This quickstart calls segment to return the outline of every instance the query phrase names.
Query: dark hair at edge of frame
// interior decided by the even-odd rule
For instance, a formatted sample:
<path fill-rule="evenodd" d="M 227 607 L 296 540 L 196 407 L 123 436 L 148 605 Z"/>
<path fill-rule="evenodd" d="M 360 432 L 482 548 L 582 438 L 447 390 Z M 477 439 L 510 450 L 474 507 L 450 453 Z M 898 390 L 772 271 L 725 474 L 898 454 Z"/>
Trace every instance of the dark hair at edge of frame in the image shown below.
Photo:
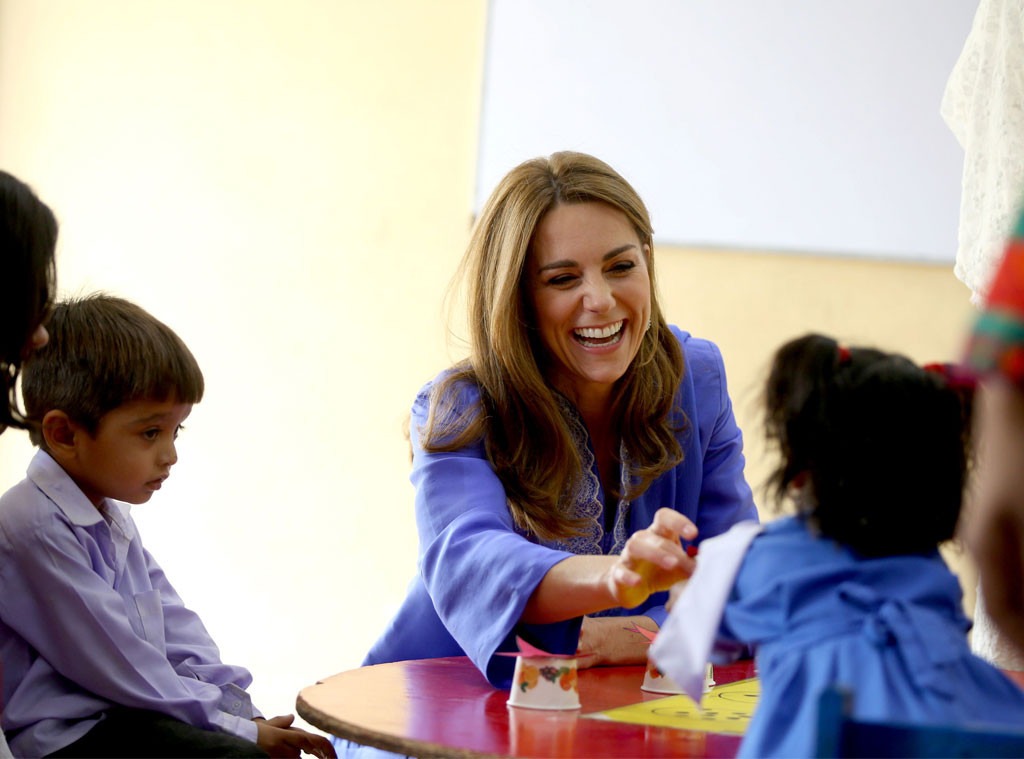
<path fill-rule="evenodd" d="M 905 357 L 869 348 L 849 348 L 849 358 L 841 358 L 836 340 L 813 333 L 786 343 L 776 352 L 765 390 L 765 431 L 769 446 L 777 446 L 781 461 L 767 483 L 778 507 L 798 477 L 806 475 L 802 494 L 796 500 L 796 506 L 822 534 L 865 555 L 877 556 L 927 552 L 953 537 L 959 520 L 970 456 L 970 393 L 953 387 L 940 375 L 923 369 Z"/>
<path fill-rule="evenodd" d="M 484 204 L 458 272 L 469 288 L 470 356 L 434 387 L 422 445 L 427 452 L 453 451 L 482 440 L 489 460 L 505 488 L 509 509 L 518 527 L 545 540 L 578 534 L 584 522 L 568 512 L 568 497 L 583 475 L 582 465 L 556 392 L 545 382 L 542 363 L 544 352 L 533 331 L 530 300 L 526 295 L 526 265 L 536 228 L 546 213 L 559 204 L 603 202 L 625 214 L 642 244 L 650 245 L 651 325 L 630 368 L 616 384 L 612 413 L 630 457 L 633 477 L 625 497 L 636 498 L 658 477 L 682 460 L 682 450 L 675 435 L 688 422 L 676 406 L 676 391 L 684 370 L 682 350 L 665 321 L 659 302 L 649 213 L 635 189 L 606 163 L 588 154 L 566 151 L 525 161 L 506 174 Z M 480 390 L 480 404 L 461 413 L 457 412 L 461 383 L 475 384 Z"/>
<path fill-rule="evenodd" d="M 199 403 L 204 391 L 203 375 L 193 354 L 173 330 L 134 303 L 107 294 L 95 294 L 56 303 L 48 323 L 50 342 L 27 359 L 23 369 L 22 388 L 28 418 L 37 426 L 48 411 L 59 409 L 94 435 L 102 417 L 117 407 L 133 401 L 174 401 L 182 403 Z M 33 444 L 43 445 L 40 429 L 34 427 L 30 432 Z"/>
<path fill-rule="evenodd" d="M 0 375 L 3 385 L 4 401 L 0 406 L 0 432 L 8 427 L 25 429 L 30 425 L 18 408 L 17 383 L 20 366 L 26 346 L 33 333 L 44 320 L 55 288 L 55 252 L 58 234 L 58 223 L 51 209 L 39 199 L 29 186 L 9 173 L 0 170 Z"/>

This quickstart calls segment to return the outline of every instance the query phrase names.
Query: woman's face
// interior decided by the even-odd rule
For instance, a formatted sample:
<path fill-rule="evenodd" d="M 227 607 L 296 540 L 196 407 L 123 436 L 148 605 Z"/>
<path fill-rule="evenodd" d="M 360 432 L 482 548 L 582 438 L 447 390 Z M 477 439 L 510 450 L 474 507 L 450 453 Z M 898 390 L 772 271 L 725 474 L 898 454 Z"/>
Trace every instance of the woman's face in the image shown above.
<path fill-rule="evenodd" d="M 36 317 L 37 321 L 37 325 L 29 337 L 22 350 L 21 360 L 26 359 L 33 352 L 45 346 L 49 341 L 49 334 L 45 326 L 45 322 L 49 317 L 51 310 L 50 302 L 48 296 L 42 299 L 42 303 L 46 304 L 42 310 Z"/>
<path fill-rule="evenodd" d="M 49 340 L 49 335 L 47 330 L 43 324 L 40 324 L 34 331 L 29 340 L 28 349 L 31 352 L 39 349 L 45 346 Z"/>
<path fill-rule="evenodd" d="M 554 387 L 578 403 L 584 397 L 605 398 L 615 382 L 623 376 L 638 351 L 651 317 L 651 293 L 648 266 L 650 253 L 623 212 L 601 201 L 557 205 L 542 218 L 535 233 L 527 263 L 527 277 L 538 331 L 547 355 L 546 378 Z"/>

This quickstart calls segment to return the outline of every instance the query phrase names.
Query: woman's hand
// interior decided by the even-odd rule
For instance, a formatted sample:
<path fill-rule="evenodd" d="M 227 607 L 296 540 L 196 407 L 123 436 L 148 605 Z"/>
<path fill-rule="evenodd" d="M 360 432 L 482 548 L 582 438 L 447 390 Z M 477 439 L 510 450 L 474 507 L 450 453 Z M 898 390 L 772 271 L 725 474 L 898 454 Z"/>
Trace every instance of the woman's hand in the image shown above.
<path fill-rule="evenodd" d="M 647 616 L 614 617 L 584 617 L 577 650 L 577 664 L 580 669 L 598 666 L 615 666 L 644 664 L 647 660 L 650 641 L 641 634 L 631 629 L 634 624 L 656 633 L 659 626 Z"/>
<path fill-rule="evenodd" d="M 302 752 L 324 759 L 336 759 L 336 754 L 330 742 L 322 736 L 313 734 L 291 725 L 294 719 L 294 715 L 282 715 L 267 720 L 255 719 L 258 731 L 257 744 L 272 757 L 285 757 L 298 758 Z"/>
<path fill-rule="evenodd" d="M 668 589 L 681 580 L 689 578 L 695 567 L 694 559 L 682 548 L 680 539 L 693 540 L 697 535 L 697 528 L 689 519 L 672 509 L 662 508 L 656 512 L 651 526 L 635 533 L 628 539 L 617 561 L 611 568 L 607 577 L 608 590 L 619 605 L 625 608 L 633 608 L 641 604 L 653 593 Z"/>
<path fill-rule="evenodd" d="M 577 555 L 566 558 L 549 569 L 526 604 L 520 621 L 530 624 L 550 624 L 616 607 L 635 608 L 655 592 L 666 590 L 679 581 L 688 578 L 694 570 L 694 561 L 681 546 L 680 539 L 693 540 L 698 530 L 686 517 L 671 509 L 664 508 L 656 512 L 651 526 L 634 534 L 629 538 L 620 555 Z"/>

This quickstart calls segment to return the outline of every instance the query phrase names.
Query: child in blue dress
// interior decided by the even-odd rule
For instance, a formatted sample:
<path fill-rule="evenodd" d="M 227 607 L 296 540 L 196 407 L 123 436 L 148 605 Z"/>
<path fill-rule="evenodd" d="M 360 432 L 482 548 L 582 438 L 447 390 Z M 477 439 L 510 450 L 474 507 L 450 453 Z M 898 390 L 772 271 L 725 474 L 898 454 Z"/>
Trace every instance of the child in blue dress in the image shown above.
<path fill-rule="evenodd" d="M 949 370 L 925 370 L 904 357 L 866 348 L 845 348 L 826 336 L 808 335 L 787 343 L 776 353 L 765 393 L 767 438 L 778 448 L 781 459 L 768 484 L 777 501 L 790 497 L 797 513 L 760 526 L 748 522 L 702 544 L 695 574 L 681 594 L 651 651 L 657 664 L 698 699 L 706 661 L 724 662 L 749 647 L 756 652 L 762 694 L 740 749 L 740 756 L 812 756 L 815 749 L 818 696 L 834 683 L 853 691 L 852 713 L 862 719 L 947 723 L 984 722 L 1018 726 L 1024 722 L 1024 692 L 993 666 L 970 653 L 966 635 L 971 625 L 962 610 L 961 587 L 940 556 L 937 546 L 953 537 L 959 517 L 969 458 L 970 392 Z"/>

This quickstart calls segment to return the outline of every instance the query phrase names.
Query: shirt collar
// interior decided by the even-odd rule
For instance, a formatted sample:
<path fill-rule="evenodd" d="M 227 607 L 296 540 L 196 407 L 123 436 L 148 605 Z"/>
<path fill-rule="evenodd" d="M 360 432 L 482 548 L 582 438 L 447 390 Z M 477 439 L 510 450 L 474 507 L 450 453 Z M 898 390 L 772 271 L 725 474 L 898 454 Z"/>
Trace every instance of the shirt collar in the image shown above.
<path fill-rule="evenodd" d="M 33 458 L 28 467 L 27 476 L 57 507 L 68 519 L 72 524 L 84 527 L 91 526 L 105 521 L 102 513 L 86 496 L 64 469 L 47 453 L 40 449 Z M 117 525 L 126 536 L 133 532 L 130 520 L 125 518 L 122 503 L 106 498 L 103 504 L 104 510 Z"/>

